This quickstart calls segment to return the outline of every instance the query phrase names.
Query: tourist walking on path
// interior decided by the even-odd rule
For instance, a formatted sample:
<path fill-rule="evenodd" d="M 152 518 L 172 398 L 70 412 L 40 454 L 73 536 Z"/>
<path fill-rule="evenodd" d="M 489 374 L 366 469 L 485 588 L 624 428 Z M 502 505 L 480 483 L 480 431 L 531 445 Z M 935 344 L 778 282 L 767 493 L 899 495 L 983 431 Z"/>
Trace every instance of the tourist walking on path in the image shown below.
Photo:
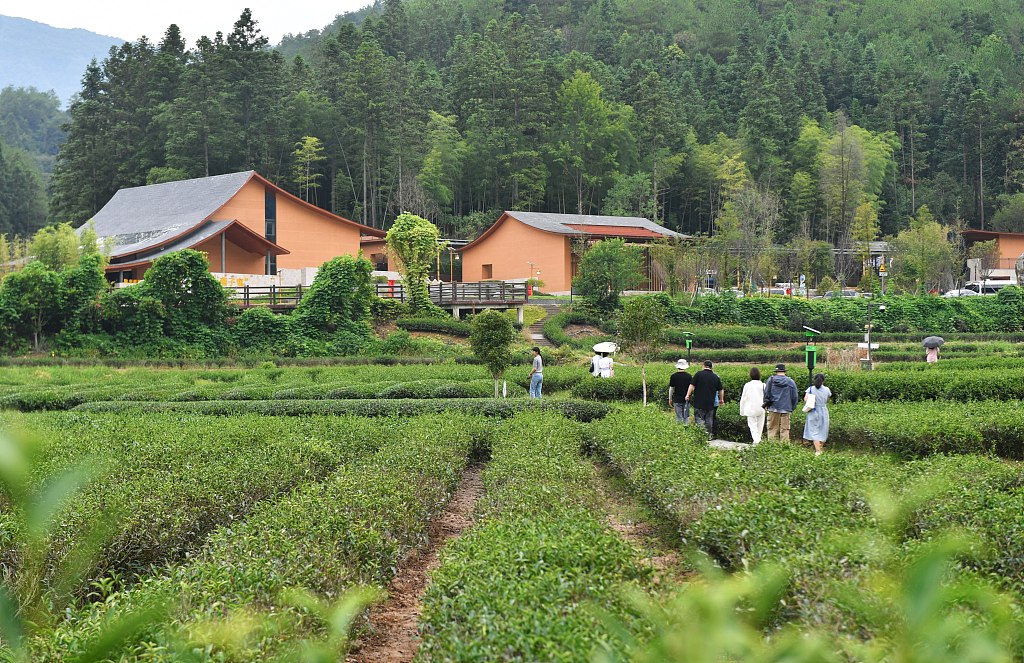
<path fill-rule="evenodd" d="M 767 411 L 767 419 L 768 439 L 790 440 L 790 416 L 796 407 L 798 400 L 798 391 L 795 381 L 787 376 L 785 364 L 776 364 L 775 374 L 768 379 L 765 385 L 763 395 L 763 404 Z"/>
<path fill-rule="evenodd" d="M 707 431 L 710 436 L 714 428 L 714 418 L 715 398 L 718 397 L 720 404 L 725 403 L 724 390 L 721 379 L 712 369 L 713 365 L 710 360 L 705 360 L 703 369 L 695 374 L 688 389 L 685 400 L 690 403 L 693 410 L 695 423 L 699 424 Z"/>
<path fill-rule="evenodd" d="M 614 374 L 614 370 L 613 367 L 614 363 L 608 352 L 600 352 L 601 357 L 598 363 L 599 374 L 597 375 L 601 378 L 612 378 Z"/>
<path fill-rule="evenodd" d="M 590 372 L 593 377 L 599 377 L 600 373 L 599 365 L 601 358 L 601 354 L 596 351 L 591 359 L 591 368 Z"/>
<path fill-rule="evenodd" d="M 762 438 L 764 430 L 766 415 L 764 407 L 764 384 L 760 378 L 760 370 L 753 366 L 750 370 L 750 381 L 744 385 L 741 396 L 739 406 L 740 415 L 746 417 L 752 440 L 753 445 L 758 445 Z"/>
<path fill-rule="evenodd" d="M 533 354 L 532 367 L 530 374 L 529 393 L 530 398 L 540 399 L 541 395 L 543 379 L 543 362 L 541 356 L 539 347 L 532 347 Z"/>
<path fill-rule="evenodd" d="M 810 406 L 813 399 L 813 408 L 807 412 L 803 434 L 803 438 L 812 442 L 814 446 L 816 456 L 821 455 L 823 450 L 823 446 L 828 436 L 830 421 L 827 403 L 832 394 L 828 387 L 824 386 L 825 380 L 824 374 L 819 373 L 814 376 L 813 384 L 806 390 L 805 400 Z"/>
<path fill-rule="evenodd" d="M 670 377 L 669 384 L 668 398 L 670 406 L 674 408 L 677 423 L 687 423 L 690 417 L 690 405 L 686 398 L 693 377 L 687 372 L 689 365 L 685 359 L 679 359 L 675 365 L 677 371 Z"/>
<path fill-rule="evenodd" d="M 939 347 L 927 347 L 926 350 L 926 363 L 937 363 L 939 356 Z"/>

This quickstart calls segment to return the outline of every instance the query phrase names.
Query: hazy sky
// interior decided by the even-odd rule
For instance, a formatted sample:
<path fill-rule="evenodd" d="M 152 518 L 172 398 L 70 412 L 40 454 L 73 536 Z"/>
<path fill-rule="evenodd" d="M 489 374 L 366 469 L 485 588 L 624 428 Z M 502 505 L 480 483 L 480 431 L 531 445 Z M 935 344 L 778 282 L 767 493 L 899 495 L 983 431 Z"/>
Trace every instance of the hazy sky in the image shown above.
<path fill-rule="evenodd" d="M 0 15 L 20 17 L 62 28 L 82 28 L 101 34 L 133 41 L 144 34 L 156 43 L 171 23 L 177 23 L 190 46 L 201 35 L 212 36 L 217 30 L 228 33 L 244 8 L 250 8 L 264 35 L 275 45 L 285 33 L 301 33 L 313 28 L 323 28 L 339 14 L 371 4 L 371 0 L 337 0 L 330 2 L 315 0 L 300 2 L 281 0 L 160 0 L 145 2 L 115 2 L 108 0 L 0 0 Z"/>

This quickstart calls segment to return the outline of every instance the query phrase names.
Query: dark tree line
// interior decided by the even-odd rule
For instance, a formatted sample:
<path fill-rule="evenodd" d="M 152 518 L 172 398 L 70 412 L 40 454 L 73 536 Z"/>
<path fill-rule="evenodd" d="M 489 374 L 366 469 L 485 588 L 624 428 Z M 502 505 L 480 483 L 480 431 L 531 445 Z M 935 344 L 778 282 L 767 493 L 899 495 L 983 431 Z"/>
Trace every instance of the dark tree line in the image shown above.
<path fill-rule="evenodd" d="M 247 10 L 229 33 L 201 39 L 189 49 L 173 25 L 156 45 L 144 38 L 117 48 L 85 73 L 51 182 L 51 219 L 83 223 L 121 187 L 253 168 L 290 190 L 297 141 L 316 136 L 324 148 L 316 204 L 369 225 L 385 227 L 403 210 L 434 219 L 447 234 L 473 235 L 507 208 L 589 213 L 644 214 L 686 233 L 713 231 L 743 190 L 758 190 L 781 205 L 781 222 L 772 230 L 780 242 L 796 236 L 837 242 L 900 231 L 923 204 L 940 220 L 962 219 L 970 226 L 1024 231 L 1024 148 L 1021 85 L 1024 16 L 1011 0 L 993 0 L 975 11 L 951 0 L 928 2 L 680 2 L 593 0 L 486 3 L 481 0 L 386 0 L 352 21 L 338 20 L 327 29 L 285 39 L 289 59 L 270 47 Z"/>

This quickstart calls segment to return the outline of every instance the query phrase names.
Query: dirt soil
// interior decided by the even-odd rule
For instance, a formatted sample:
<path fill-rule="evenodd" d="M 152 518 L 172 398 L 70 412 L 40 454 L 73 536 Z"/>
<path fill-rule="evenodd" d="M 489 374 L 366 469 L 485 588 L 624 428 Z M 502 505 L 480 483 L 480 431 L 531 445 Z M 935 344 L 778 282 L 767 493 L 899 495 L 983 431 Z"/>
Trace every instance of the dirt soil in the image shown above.
<path fill-rule="evenodd" d="M 603 336 L 606 334 L 598 328 L 590 325 L 569 324 L 564 328 L 564 332 L 570 337 L 587 336 Z"/>
<path fill-rule="evenodd" d="M 598 488 L 606 507 L 606 517 L 611 529 L 634 548 L 642 562 L 650 565 L 654 573 L 655 584 L 677 583 L 691 574 L 678 551 L 676 540 L 678 536 L 669 523 L 663 522 L 627 490 L 624 481 L 611 466 L 600 460 L 594 464 L 598 472 Z"/>
<path fill-rule="evenodd" d="M 477 464 L 467 468 L 460 485 L 444 513 L 430 525 L 428 546 L 410 552 L 399 568 L 396 576 L 387 588 L 388 600 L 370 609 L 369 620 L 372 632 L 356 642 L 346 661 L 354 663 L 402 663 L 412 661 L 419 646 L 417 626 L 422 609 L 422 598 L 429 580 L 429 574 L 439 565 L 438 553 L 447 541 L 458 536 L 473 524 L 473 514 L 476 503 L 483 496 L 482 465 Z"/>

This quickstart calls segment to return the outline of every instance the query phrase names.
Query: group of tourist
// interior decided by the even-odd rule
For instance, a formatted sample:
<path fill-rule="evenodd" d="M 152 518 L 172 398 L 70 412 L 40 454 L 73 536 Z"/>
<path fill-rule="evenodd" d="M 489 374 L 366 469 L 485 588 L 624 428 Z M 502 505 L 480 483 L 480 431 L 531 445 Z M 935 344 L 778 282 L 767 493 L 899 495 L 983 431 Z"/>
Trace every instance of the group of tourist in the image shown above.
<path fill-rule="evenodd" d="M 794 380 L 787 375 L 785 365 L 780 363 L 775 366 L 775 373 L 763 383 L 757 366 L 750 369 L 750 381 L 744 385 L 739 402 L 740 415 L 746 417 L 753 445 L 761 443 L 767 421 L 767 439 L 790 440 L 791 414 L 799 404 L 799 390 Z M 716 416 L 718 407 L 725 402 L 725 392 L 721 378 L 713 370 L 713 363 L 709 360 L 703 361 L 703 369 L 692 375 L 688 372 L 689 362 L 680 358 L 676 363 L 676 371 L 669 379 L 668 402 L 673 407 L 678 422 L 687 423 L 692 415 L 694 423 L 703 427 L 711 437 L 716 434 Z M 825 375 L 819 373 L 814 376 L 812 385 L 804 392 L 803 411 L 807 413 L 802 438 L 813 443 L 816 456 L 821 454 L 828 435 L 829 425 L 828 402 L 832 395 L 825 383 Z M 529 392 L 531 398 L 541 398 L 543 379 L 543 363 L 539 347 L 533 347 Z M 613 361 L 607 352 L 597 352 L 591 362 L 591 375 L 600 378 L 610 378 L 614 375 Z"/>
<path fill-rule="evenodd" d="M 776 365 L 774 374 L 763 383 L 758 367 L 750 369 L 750 381 L 744 385 L 740 398 L 740 415 L 746 417 L 753 445 L 761 443 L 767 421 L 767 439 L 790 440 L 791 415 L 799 403 L 799 391 L 794 380 L 786 375 L 786 366 L 780 363 Z M 711 437 L 716 433 L 715 418 L 718 406 L 726 400 L 721 378 L 714 372 L 711 360 L 703 362 L 703 369 L 692 375 L 688 372 L 689 364 L 685 359 L 676 361 L 676 372 L 669 378 L 668 403 L 674 408 L 677 421 L 684 423 L 688 422 L 692 411 L 694 423 L 701 425 Z M 814 378 L 811 386 L 804 392 L 803 411 L 807 413 L 802 438 L 813 443 L 816 456 L 822 453 L 829 429 L 829 414 L 827 404 L 832 394 L 825 384 L 825 376 L 819 372 Z"/>

